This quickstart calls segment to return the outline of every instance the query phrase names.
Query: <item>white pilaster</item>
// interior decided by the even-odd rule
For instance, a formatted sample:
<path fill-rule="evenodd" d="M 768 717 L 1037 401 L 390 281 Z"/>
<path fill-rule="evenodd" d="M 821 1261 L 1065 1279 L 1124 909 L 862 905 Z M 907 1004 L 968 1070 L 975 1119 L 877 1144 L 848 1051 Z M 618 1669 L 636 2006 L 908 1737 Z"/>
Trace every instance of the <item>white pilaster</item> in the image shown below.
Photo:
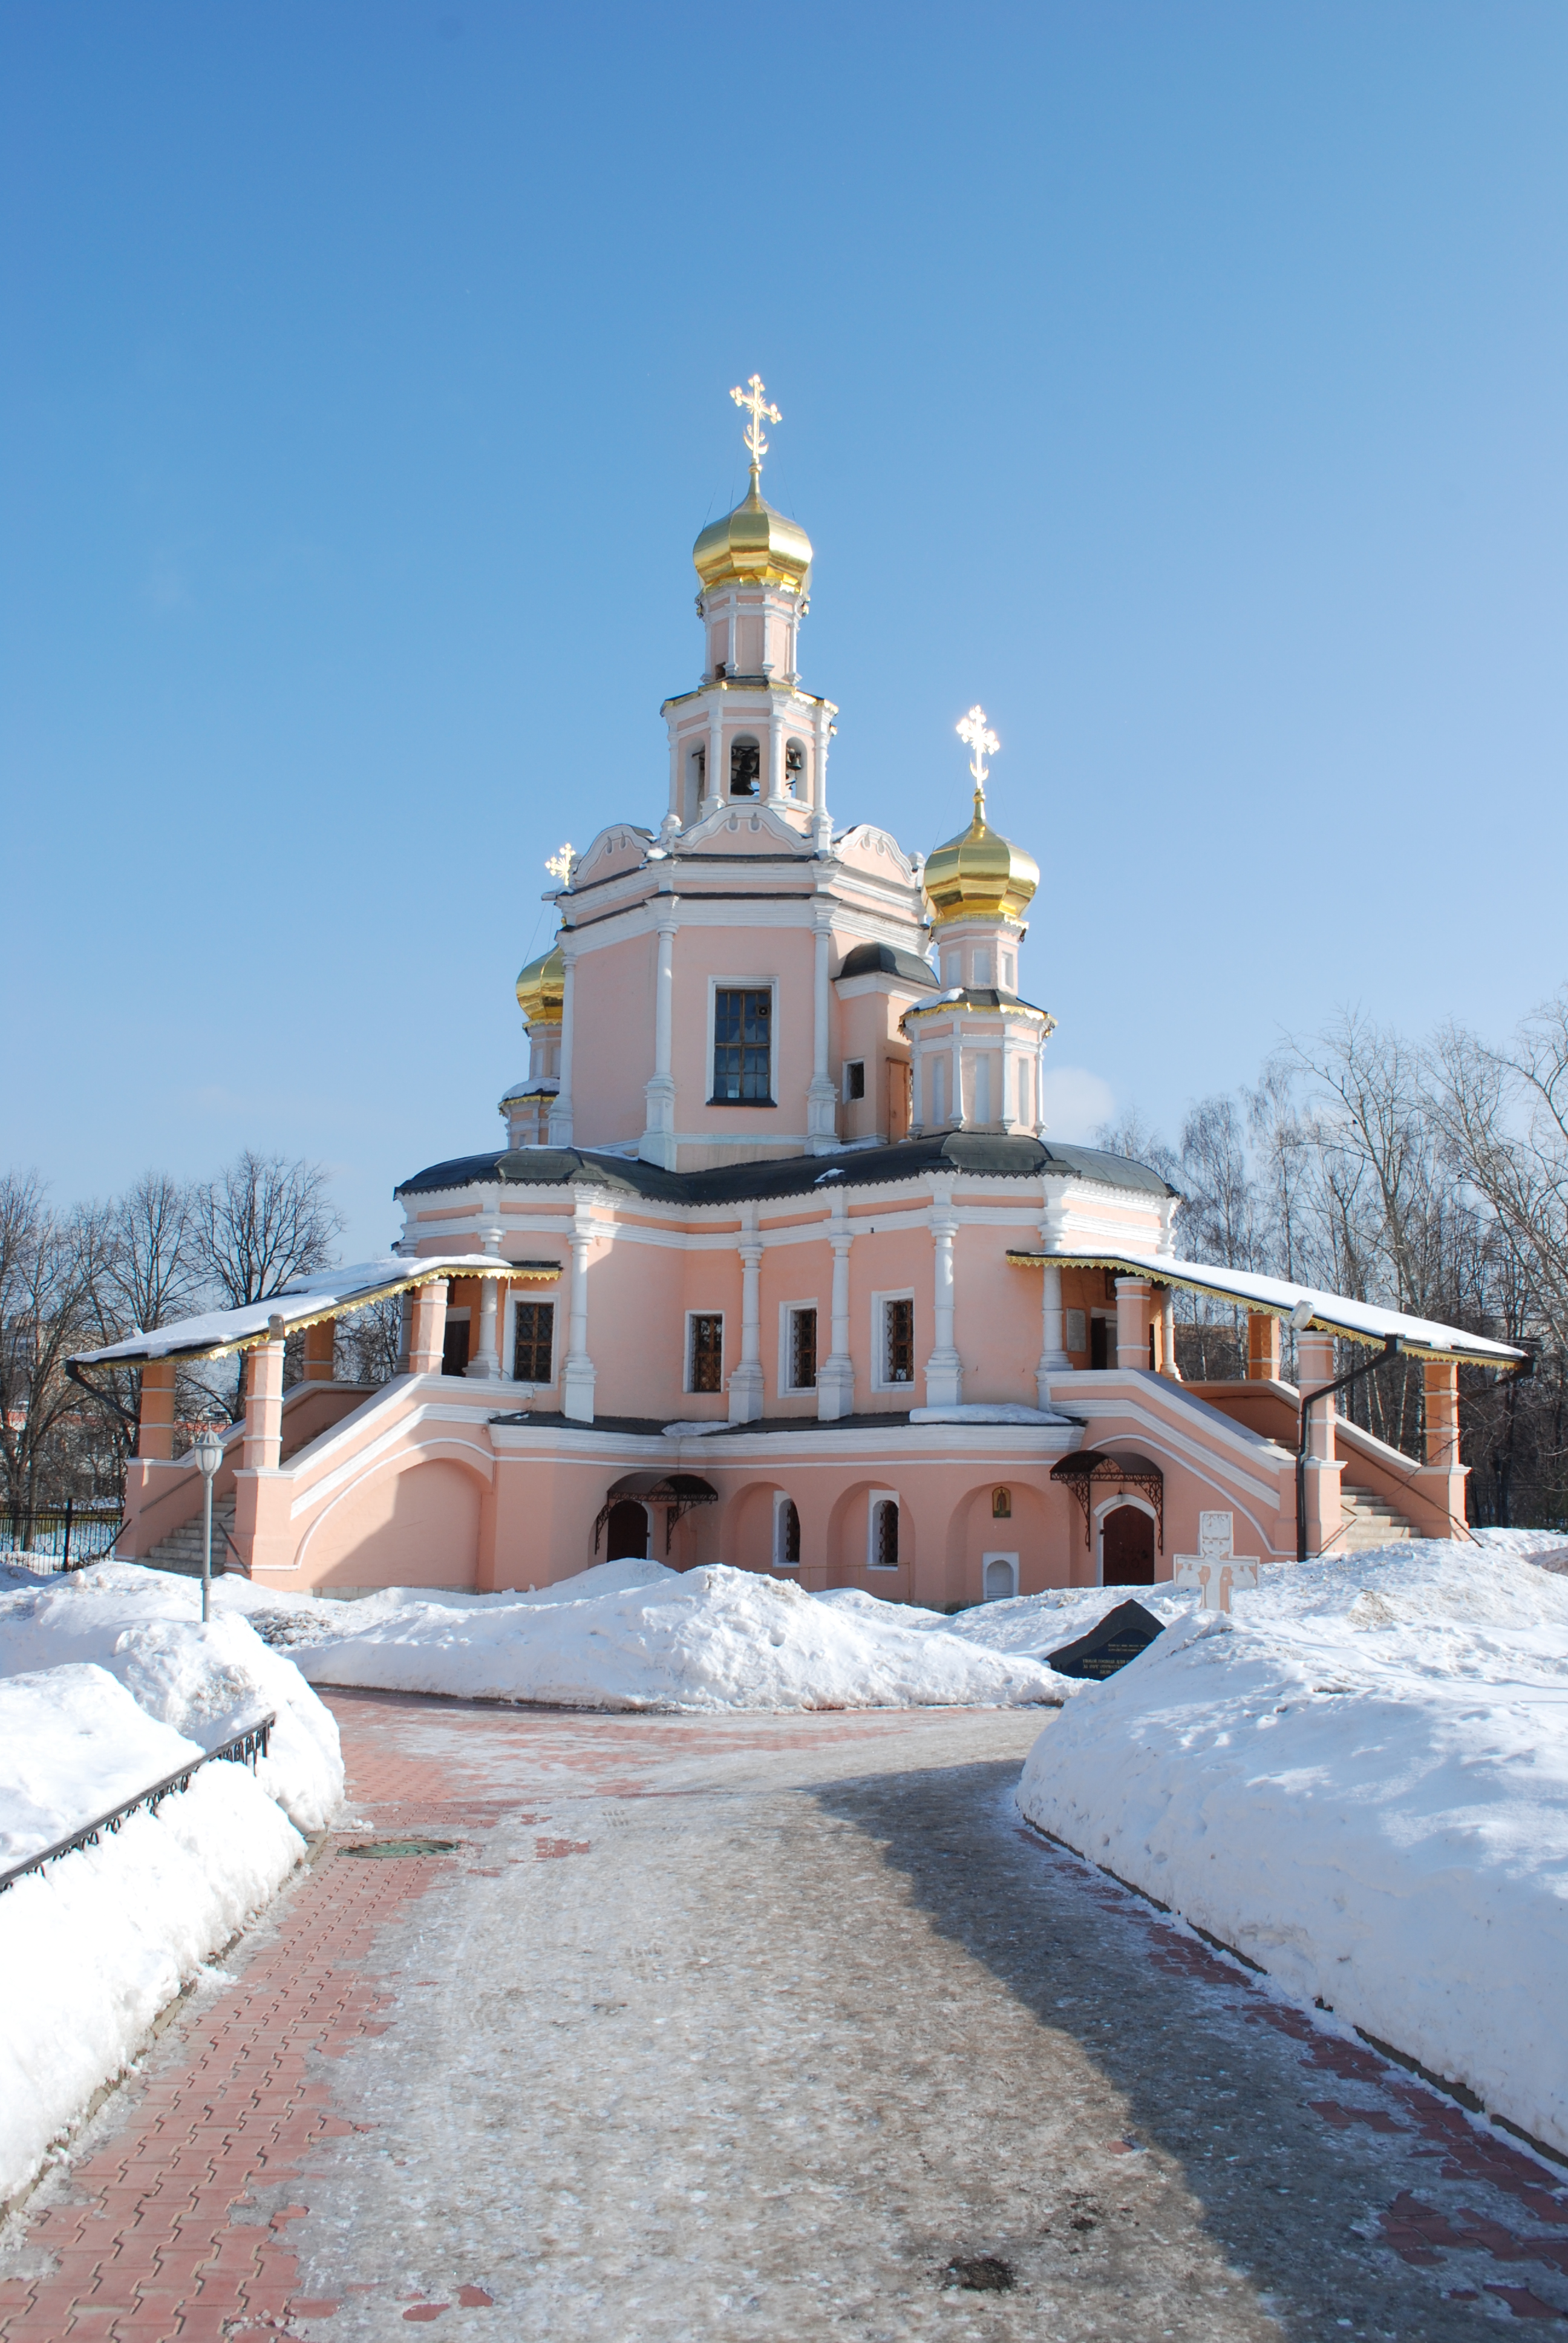
<path fill-rule="evenodd" d="M 808 1092 L 807 1153 L 815 1155 L 834 1151 L 837 1143 L 837 1099 L 829 1074 L 830 1005 L 829 971 L 831 907 L 819 900 L 815 910 L 813 1008 L 813 1071 Z"/>
<path fill-rule="evenodd" d="M 757 1227 L 757 1206 L 753 1203 L 742 1207 L 742 1230 L 739 1249 L 742 1270 L 741 1357 L 729 1380 L 729 1415 L 732 1422 L 754 1422 L 762 1415 L 764 1400 L 763 1373 L 760 1359 L 759 1273 L 762 1248 Z"/>
<path fill-rule="evenodd" d="M 836 1198 L 829 1232 L 833 1257 L 831 1296 L 831 1353 L 819 1367 L 818 1384 L 819 1420 L 836 1421 L 853 1413 L 853 1370 L 849 1349 L 849 1259 L 852 1240 L 845 1205 Z"/>
<path fill-rule="evenodd" d="M 950 1110 L 948 1120 L 955 1130 L 962 1129 L 965 1123 L 962 1082 L 961 1024 L 955 1015 L 951 1044 L 951 1089 Z"/>
<path fill-rule="evenodd" d="M 781 702 L 775 697 L 771 702 L 769 723 L 767 802 L 777 807 L 787 802 L 785 788 L 786 777 L 785 767 L 784 716 Z"/>
<path fill-rule="evenodd" d="M 703 792 L 700 802 L 700 816 L 704 818 L 719 809 L 724 792 L 726 779 L 722 772 L 723 739 L 723 702 L 721 694 L 716 691 L 709 704 L 709 737 Z"/>
<path fill-rule="evenodd" d="M 550 1105 L 548 1118 L 548 1137 L 551 1146 L 570 1147 L 573 1138 L 572 1069 L 575 979 L 574 954 L 569 942 L 563 941 L 562 950 L 564 970 L 558 1089 Z"/>
<path fill-rule="evenodd" d="M 1042 1273 L 1042 1350 L 1037 1371 L 1037 1391 L 1041 1408 L 1050 1406 L 1050 1380 L 1052 1374 L 1071 1371 L 1071 1358 L 1065 1349 L 1062 1275 L 1060 1268 L 1048 1264 Z"/>
<path fill-rule="evenodd" d="M 568 1348 L 562 1372 L 562 1411 L 568 1419 L 587 1423 L 594 1422 L 596 1371 L 588 1349 L 588 1256 L 594 1232 L 591 1204 L 578 1201 L 571 1236 L 572 1276 L 568 1325 Z"/>
<path fill-rule="evenodd" d="M 926 1367 L 926 1406 L 956 1406 L 961 1400 L 962 1364 L 954 1344 L 954 1266 L 953 1247 L 958 1221 L 951 1206 L 951 1183 L 944 1180 L 935 1182 L 931 1222 L 935 1244 L 934 1271 L 934 1346 Z"/>
<path fill-rule="evenodd" d="M 501 1376 L 498 1341 L 498 1279 L 487 1277 L 480 1279 L 480 1308 L 477 1345 L 465 1371 L 467 1377 L 481 1380 L 497 1380 Z M 482 1226 L 478 1232 L 485 1254 L 498 1260 L 504 1230 L 498 1220 Z"/>
<path fill-rule="evenodd" d="M 675 1166 L 675 1089 L 672 1071 L 674 940 L 679 925 L 678 899 L 670 895 L 660 907 L 657 928 L 658 941 L 655 985 L 655 1072 L 645 1086 L 645 1131 L 638 1151 L 641 1159 L 672 1170 Z"/>
<path fill-rule="evenodd" d="M 831 843 L 831 821 L 828 808 L 826 779 L 829 743 L 832 729 L 826 706 L 819 702 L 816 709 L 813 786 L 812 795 L 814 842 L 819 851 L 825 851 Z"/>

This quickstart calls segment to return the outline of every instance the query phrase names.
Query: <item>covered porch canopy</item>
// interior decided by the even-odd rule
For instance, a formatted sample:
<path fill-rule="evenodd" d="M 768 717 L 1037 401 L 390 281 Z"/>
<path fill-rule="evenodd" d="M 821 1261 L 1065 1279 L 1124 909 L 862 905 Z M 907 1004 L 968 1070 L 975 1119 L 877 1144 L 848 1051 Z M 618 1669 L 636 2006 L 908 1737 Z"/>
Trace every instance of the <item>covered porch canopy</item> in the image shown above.
<path fill-rule="evenodd" d="M 71 1363 L 78 1367 L 146 1362 L 218 1358 L 257 1348 L 276 1338 L 272 1321 L 281 1319 L 285 1336 L 435 1282 L 473 1278 L 553 1283 L 561 1275 L 558 1263 L 509 1261 L 494 1255 L 387 1256 L 296 1280 L 279 1292 L 237 1309 L 207 1312 L 137 1333 L 119 1342 L 75 1355 Z"/>
<path fill-rule="evenodd" d="M 1232 1302 L 1251 1312 L 1277 1318 L 1290 1316 L 1301 1302 L 1312 1302 L 1311 1329 L 1378 1348 L 1394 1335 L 1406 1353 L 1433 1361 L 1473 1363 L 1501 1368 L 1517 1368 L 1525 1364 L 1525 1354 L 1517 1347 L 1456 1328 L 1282 1280 L 1140 1251 L 1043 1252 L 1008 1251 L 1010 1263 L 1026 1269 L 1097 1268 Z"/>

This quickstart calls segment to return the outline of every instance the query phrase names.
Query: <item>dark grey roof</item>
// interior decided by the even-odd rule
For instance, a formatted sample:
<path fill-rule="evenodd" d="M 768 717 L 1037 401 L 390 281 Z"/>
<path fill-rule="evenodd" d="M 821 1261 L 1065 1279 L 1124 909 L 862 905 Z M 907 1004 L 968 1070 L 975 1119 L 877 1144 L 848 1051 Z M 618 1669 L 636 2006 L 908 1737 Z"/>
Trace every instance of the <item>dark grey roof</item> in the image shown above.
<path fill-rule="evenodd" d="M 859 1187 L 923 1180 L 940 1172 L 1020 1178 L 1078 1177 L 1161 1197 L 1176 1192 L 1152 1170 L 1126 1157 L 1091 1148 L 1044 1142 L 1030 1138 L 960 1131 L 827 1156 L 799 1156 L 681 1173 L 615 1154 L 543 1147 L 470 1155 L 432 1164 L 397 1187 L 397 1196 L 495 1182 L 551 1187 L 583 1184 L 680 1204 L 721 1204 L 806 1193 L 843 1184 Z"/>
<path fill-rule="evenodd" d="M 936 989 L 940 981 L 928 963 L 914 954 L 883 942 L 865 942 L 850 950 L 837 974 L 841 979 L 879 972 L 895 975 L 923 989 Z"/>

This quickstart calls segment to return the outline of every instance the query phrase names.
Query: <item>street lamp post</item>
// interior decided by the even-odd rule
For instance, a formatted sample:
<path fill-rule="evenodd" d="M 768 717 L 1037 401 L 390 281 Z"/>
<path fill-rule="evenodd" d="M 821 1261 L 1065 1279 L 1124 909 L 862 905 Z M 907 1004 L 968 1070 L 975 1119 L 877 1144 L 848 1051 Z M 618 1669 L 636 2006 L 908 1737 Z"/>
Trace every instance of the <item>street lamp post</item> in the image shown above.
<path fill-rule="evenodd" d="M 209 1618 L 211 1579 L 213 1499 L 214 1478 L 223 1460 L 224 1447 L 222 1439 L 215 1426 L 203 1425 L 191 1452 L 204 1479 L 204 1530 L 202 1583 L 202 1619 L 205 1624 Z"/>

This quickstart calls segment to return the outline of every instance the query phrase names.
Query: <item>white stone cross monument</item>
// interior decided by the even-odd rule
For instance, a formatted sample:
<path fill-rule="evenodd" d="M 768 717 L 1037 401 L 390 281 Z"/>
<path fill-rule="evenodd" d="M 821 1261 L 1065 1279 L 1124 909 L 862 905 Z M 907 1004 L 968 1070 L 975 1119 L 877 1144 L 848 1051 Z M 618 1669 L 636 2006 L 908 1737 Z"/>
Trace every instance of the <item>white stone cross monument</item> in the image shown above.
<path fill-rule="evenodd" d="M 1173 1584 L 1179 1589 L 1198 1589 L 1201 1609 L 1229 1613 L 1233 1592 L 1257 1588 L 1261 1558 L 1254 1556 L 1239 1556 L 1232 1553 L 1234 1513 L 1228 1511 L 1206 1511 L 1199 1513 L 1199 1555 L 1173 1557 Z"/>

